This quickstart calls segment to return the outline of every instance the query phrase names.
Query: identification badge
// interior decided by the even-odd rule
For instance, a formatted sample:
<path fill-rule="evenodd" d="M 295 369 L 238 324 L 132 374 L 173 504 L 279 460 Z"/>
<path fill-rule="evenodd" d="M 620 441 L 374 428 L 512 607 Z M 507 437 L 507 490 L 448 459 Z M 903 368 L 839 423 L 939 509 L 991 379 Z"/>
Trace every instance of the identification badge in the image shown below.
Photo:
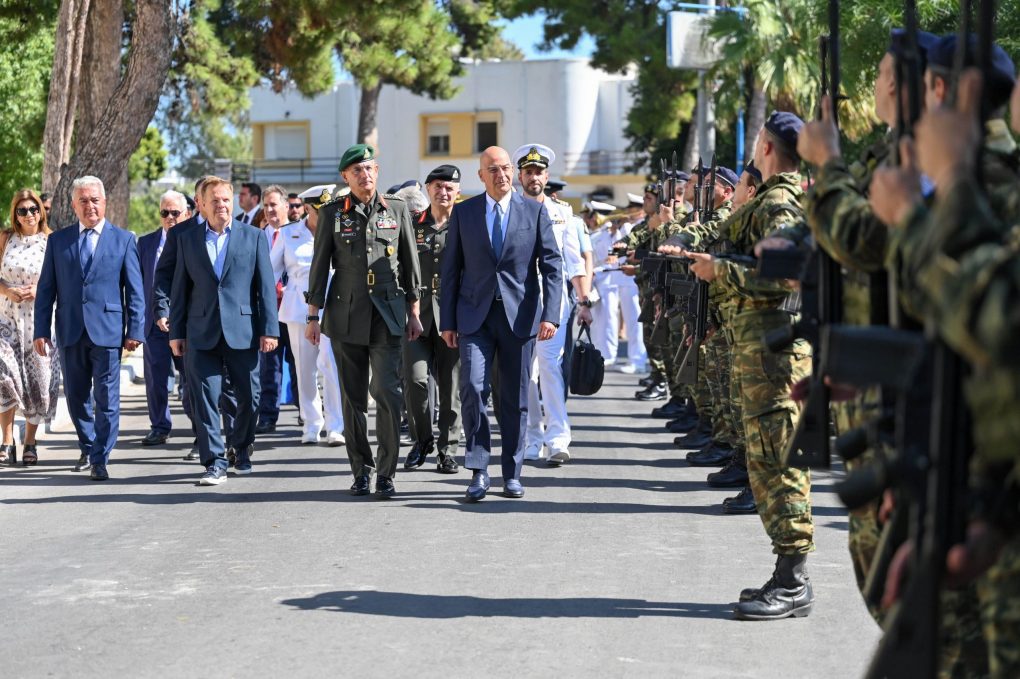
<path fill-rule="evenodd" d="M 339 234 L 342 240 L 346 242 L 354 240 L 357 236 L 358 231 L 356 222 L 346 213 L 337 213 L 335 220 L 335 232 Z"/>
<path fill-rule="evenodd" d="M 397 228 L 397 224 L 392 218 L 387 216 L 388 217 L 380 217 L 376 224 L 376 228 L 385 230 Z"/>

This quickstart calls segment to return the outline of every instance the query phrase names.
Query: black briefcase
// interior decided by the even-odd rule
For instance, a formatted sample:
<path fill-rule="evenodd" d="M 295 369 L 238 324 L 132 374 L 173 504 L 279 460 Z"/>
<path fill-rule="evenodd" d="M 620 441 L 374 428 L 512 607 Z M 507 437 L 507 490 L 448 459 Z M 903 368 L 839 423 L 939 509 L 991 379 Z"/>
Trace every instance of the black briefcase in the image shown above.
<path fill-rule="evenodd" d="M 588 324 L 583 324 L 575 342 L 572 356 L 569 385 L 571 393 L 577 395 L 592 395 L 599 391 L 603 383 L 605 370 L 604 359 L 598 349 L 591 343 L 590 330 Z"/>

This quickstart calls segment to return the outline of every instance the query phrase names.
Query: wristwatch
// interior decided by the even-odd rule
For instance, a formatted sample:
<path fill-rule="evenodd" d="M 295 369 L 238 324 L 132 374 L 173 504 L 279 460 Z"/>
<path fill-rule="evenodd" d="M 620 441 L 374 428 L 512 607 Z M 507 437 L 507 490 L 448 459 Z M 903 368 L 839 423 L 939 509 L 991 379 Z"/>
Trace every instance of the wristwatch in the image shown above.
<path fill-rule="evenodd" d="M 578 303 L 581 307 L 582 306 L 590 308 L 593 306 L 593 302 L 586 298 L 584 299 L 579 301 Z"/>
<path fill-rule="evenodd" d="M 309 323 L 314 321 L 317 322 L 319 321 L 319 316 L 317 315 L 307 315 L 306 318 L 306 323 Z"/>

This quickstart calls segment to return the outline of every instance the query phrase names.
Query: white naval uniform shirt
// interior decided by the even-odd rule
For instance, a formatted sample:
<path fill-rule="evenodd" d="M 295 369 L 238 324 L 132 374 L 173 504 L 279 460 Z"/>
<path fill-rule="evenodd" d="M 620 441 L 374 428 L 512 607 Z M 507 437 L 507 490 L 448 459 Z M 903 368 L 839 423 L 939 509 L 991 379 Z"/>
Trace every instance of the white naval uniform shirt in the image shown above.
<path fill-rule="evenodd" d="M 307 227 L 303 219 L 280 228 L 278 237 L 270 253 L 275 279 L 279 281 L 285 271 L 288 276 L 288 283 L 284 288 L 278 315 L 279 322 L 305 324 L 308 306 L 304 299 L 304 294 L 309 288 L 309 275 L 313 252 L 314 235 Z"/>
<path fill-rule="evenodd" d="M 572 279 L 577 276 L 586 274 L 585 264 L 580 251 L 580 243 L 575 226 L 572 221 L 573 215 L 571 205 L 546 197 L 543 203 L 552 223 L 556 240 L 561 252 L 562 258 L 563 290 L 563 309 L 569 309 L 569 291 L 572 287 Z"/>

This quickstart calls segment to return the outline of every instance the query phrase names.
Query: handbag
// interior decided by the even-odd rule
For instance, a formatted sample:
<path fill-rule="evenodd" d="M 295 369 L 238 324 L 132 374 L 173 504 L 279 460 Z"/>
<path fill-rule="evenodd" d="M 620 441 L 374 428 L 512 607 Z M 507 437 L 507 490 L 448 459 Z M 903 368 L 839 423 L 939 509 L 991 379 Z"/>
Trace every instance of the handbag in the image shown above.
<path fill-rule="evenodd" d="M 575 342 L 571 360 L 569 385 L 571 393 L 577 395 L 592 395 L 599 391 L 603 383 L 605 370 L 604 359 L 600 351 L 591 343 L 590 326 L 586 322 L 582 327 Z"/>

